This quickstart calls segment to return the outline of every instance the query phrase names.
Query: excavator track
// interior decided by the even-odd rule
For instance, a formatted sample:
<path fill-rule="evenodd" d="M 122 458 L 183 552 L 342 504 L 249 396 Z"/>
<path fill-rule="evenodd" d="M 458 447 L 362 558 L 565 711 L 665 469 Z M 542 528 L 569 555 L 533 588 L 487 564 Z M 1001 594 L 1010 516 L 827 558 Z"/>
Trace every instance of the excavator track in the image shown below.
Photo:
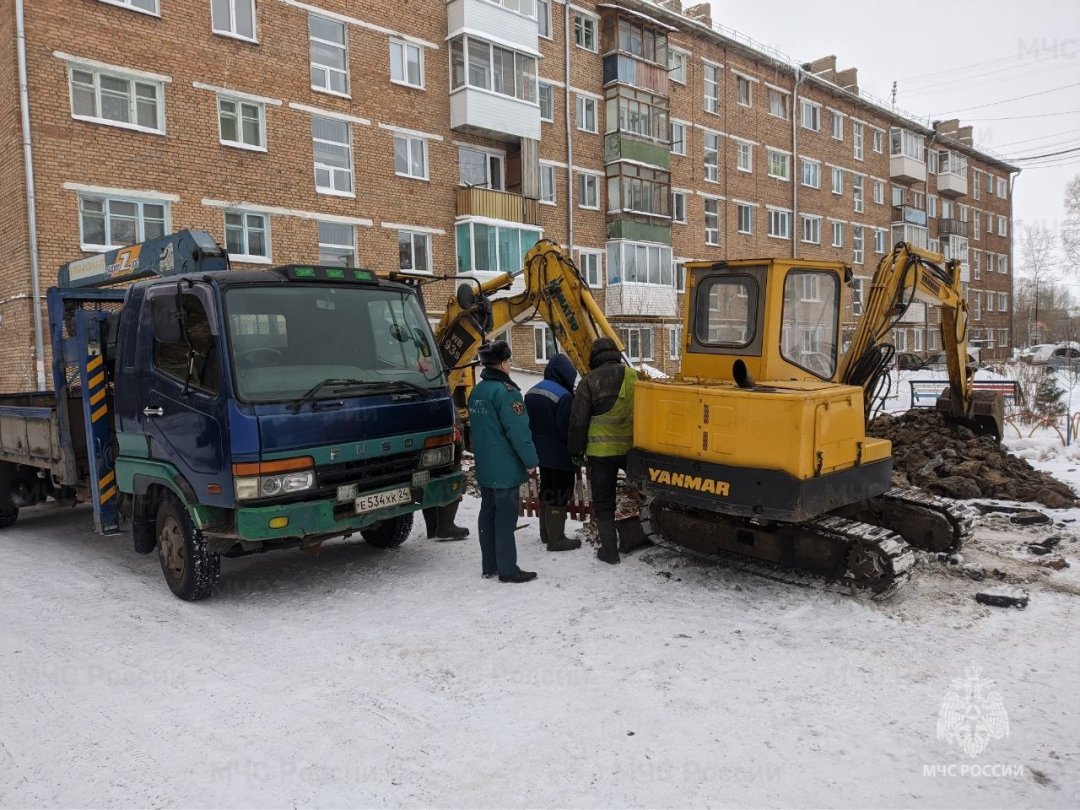
<path fill-rule="evenodd" d="M 876 600 L 888 599 L 906 583 L 915 564 L 915 554 L 899 535 L 885 528 L 830 514 L 803 523 L 760 525 L 747 520 L 689 508 L 651 497 L 642 501 L 639 516 L 643 530 L 653 543 L 677 552 L 777 581 L 826 591 L 866 596 Z"/>
<path fill-rule="evenodd" d="M 971 536 L 973 529 L 973 516 L 970 511 L 952 501 L 912 488 L 895 488 L 875 498 L 838 509 L 831 513 L 853 520 L 889 529 L 896 532 L 911 546 L 931 552 L 956 553 Z"/>

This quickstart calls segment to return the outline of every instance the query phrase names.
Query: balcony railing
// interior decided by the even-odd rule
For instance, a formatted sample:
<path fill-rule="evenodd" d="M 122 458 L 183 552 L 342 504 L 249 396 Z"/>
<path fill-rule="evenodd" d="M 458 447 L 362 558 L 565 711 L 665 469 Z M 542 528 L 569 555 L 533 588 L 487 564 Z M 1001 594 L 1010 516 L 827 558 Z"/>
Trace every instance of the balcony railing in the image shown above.
<path fill-rule="evenodd" d="M 927 215 L 925 211 L 909 206 L 893 206 L 893 211 L 892 224 L 901 224 L 901 223 L 924 227 L 927 225 Z"/>
<path fill-rule="evenodd" d="M 942 218 L 938 220 L 938 228 L 939 236 L 943 237 L 950 236 L 968 237 L 968 222 L 952 218 Z"/>
<path fill-rule="evenodd" d="M 457 217 L 476 216 L 529 225 L 539 225 L 539 202 L 535 199 L 527 198 L 519 194 L 480 187 L 458 188 L 457 195 Z"/>

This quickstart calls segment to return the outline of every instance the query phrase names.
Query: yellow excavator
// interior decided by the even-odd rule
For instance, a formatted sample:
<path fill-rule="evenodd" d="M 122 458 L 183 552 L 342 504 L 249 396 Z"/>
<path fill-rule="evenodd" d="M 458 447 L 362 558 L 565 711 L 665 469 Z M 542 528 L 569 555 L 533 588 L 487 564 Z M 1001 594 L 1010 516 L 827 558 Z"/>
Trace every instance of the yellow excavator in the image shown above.
<path fill-rule="evenodd" d="M 741 568 L 786 581 L 828 580 L 835 587 L 886 596 L 905 582 L 915 558 L 910 546 L 945 552 L 957 551 L 971 531 L 971 517 L 948 501 L 919 491 L 892 488 L 891 442 L 866 435 L 872 406 L 887 375 L 894 352 L 887 335 L 917 298 L 940 305 L 950 385 L 937 401 L 938 411 L 981 432 L 1001 437 L 1004 407 L 1000 396 L 973 392 L 967 358 L 967 314 L 958 263 L 900 242 L 877 267 L 862 316 L 846 352 L 841 349 L 842 290 L 852 280 L 851 268 L 840 263 L 777 259 L 687 263 L 681 374 L 668 380 L 639 379 L 635 394 L 634 448 L 629 457 L 629 481 L 644 493 L 640 521 L 650 540 L 724 558 Z M 590 344 L 603 334 L 623 347 L 569 256 L 556 244 L 544 239 L 526 254 L 523 272 L 463 283 L 448 304 L 435 335 L 463 419 L 475 356 L 485 336 L 537 316 L 551 326 L 559 345 L 582 374 L 587 373 Z"/>

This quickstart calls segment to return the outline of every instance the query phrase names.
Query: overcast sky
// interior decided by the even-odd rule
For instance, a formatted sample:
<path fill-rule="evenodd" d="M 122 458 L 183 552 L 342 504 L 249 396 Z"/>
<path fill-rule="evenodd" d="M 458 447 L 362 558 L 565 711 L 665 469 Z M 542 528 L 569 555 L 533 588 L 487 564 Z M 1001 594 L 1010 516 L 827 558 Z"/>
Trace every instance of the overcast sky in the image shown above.
<path fill-rule="evenodd" d="M 1073 0 L 1027 0 L 1012 4 L 967 0 L 910 0 L 900 3 L 836 0 L 819 4 L 732 2 L 728 0 L 712 0 L 713 20 L 778 49 L 800 64 L 832 53 L 838 57 L 838 69 L 857 67 L 860 88 L 888 101 L 894 79 L 898 82 L 897 107 L 924 121 L 955 118 L 974 127 L 976 146 L 987 147 L 1010 159 L 1080 148 L 1080 4 Z M 1025 169 L 1015 179 L 1014 219 L 1059 230 L 1065 182 L 1080 173 L 1080 150 L 1055 159 L 1014 162 Z"/>

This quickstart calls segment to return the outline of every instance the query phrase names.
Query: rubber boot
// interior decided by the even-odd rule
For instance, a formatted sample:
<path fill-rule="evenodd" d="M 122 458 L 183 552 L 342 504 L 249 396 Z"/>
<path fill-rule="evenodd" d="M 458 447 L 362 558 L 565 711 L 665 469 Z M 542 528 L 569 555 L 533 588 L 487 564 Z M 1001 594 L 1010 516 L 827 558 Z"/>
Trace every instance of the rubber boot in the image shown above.
<path fill-rule="evenodd" d="M 606 563 L 614 565 L 620 563 L 617 532 L 614 518 L 597 520 L 600 545 L 596 558 Z"/>
<path fill-rule="evenodd" d="M 437 511 L 437 521 L 436 540 L 462 540 L 470 535 L 469 529 L 456 525 L 454 521 L 460 504 L 460 499 L 441 507 Z"/>
<path fill-rule="evenodd" d="M 548 514 L 550 509 L 550 505 L 545 503 L 541 503 L 538 511 L 540 539 L 546 546 L 549 541 L 549 525 Z"/>
<path fill-rule="evenodd" d="M 427 539 L 435 538 L 438 528 L 438 515 L 440 507 L 426 507 L 422 511 L 425 524 Z"/>
<path fill-rule="evenodd" d="M 576 538 L 569 538 L 565 536 L 565 527 L 567 516 L 567 508 L 561 507 L 549 506 L 542 515 L 542 523 L 547 523 L 547 550 L 553 552 L 575 550 L 581 546 L 581 541 Z"/>

